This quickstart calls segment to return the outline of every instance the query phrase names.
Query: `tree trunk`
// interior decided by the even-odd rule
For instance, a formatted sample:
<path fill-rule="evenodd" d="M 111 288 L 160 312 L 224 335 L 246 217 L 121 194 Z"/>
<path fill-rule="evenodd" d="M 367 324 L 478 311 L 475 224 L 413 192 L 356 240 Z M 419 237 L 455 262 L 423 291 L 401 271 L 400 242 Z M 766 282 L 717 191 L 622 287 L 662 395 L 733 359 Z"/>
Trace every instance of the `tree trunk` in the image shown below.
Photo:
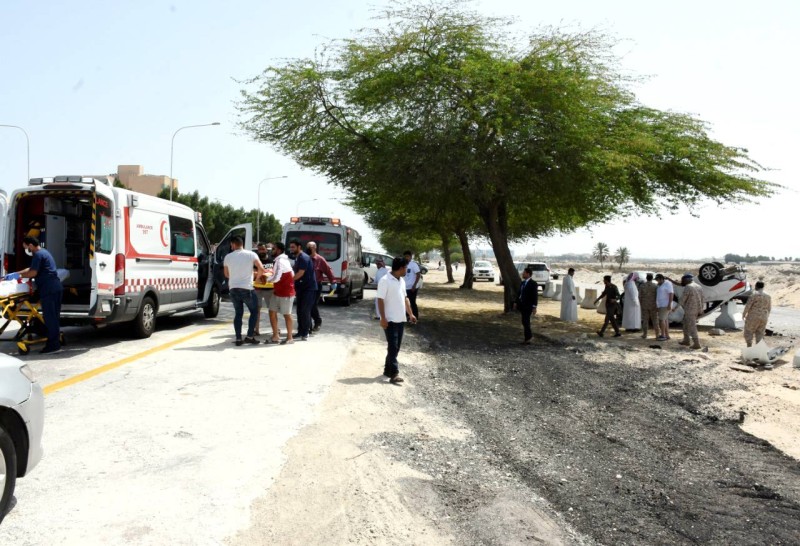
<path fill-rule="evenodd" d="M 459 288 L 464 289 L 472 289 L 474 280 L 473 273 L 473 265 L 471 253 L 469 247 L 469 240 L 466 232 L 462 230 L 458 230 L 456 233 L 459 240 L 464 258 L 464 280 L 462 284 Z"/>
<path fill-rule="evenodd" d="M 442 243 L 442 253 L 444 257 L 445 263 L 445 269 L 447 276 L 447 284 L 451 284 L 455 283 L 451 267 L 451 250 L 449 245 L 452 235 L 451 233 L 441 233 Z"/>
<path fill-rule="evenodd" d="M 487 229 L 497 263 L 504 281 L 504 312 L 511 311 L 516 300 L 521 282 L 520 276 L 513 262 L 513 257 L 509 248 L 507 234 L 507 224 L 504 216 L 505 212 L 501 205 L 494 203 L 482 208 L 478 211 Z"/>

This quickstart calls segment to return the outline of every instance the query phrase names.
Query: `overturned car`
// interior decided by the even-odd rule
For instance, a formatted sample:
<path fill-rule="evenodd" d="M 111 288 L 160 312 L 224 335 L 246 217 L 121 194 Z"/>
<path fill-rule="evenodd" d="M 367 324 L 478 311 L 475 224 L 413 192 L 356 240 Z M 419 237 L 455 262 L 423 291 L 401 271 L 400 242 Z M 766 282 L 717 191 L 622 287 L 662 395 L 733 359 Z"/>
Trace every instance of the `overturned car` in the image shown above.
<path fill-rule="evenodd" d="M 699 317 L 704 317 L 717 310 L 725 304 L 733 300 L 746 301 L 751 291 L 751 287 L 747 281 L 745 268 L 735 264 L 727 266 L 719 262 L 709 262 L 701 266 L 695 280 L 703 290 L 704 311 Z M 684 311 L 677 303 L 669 316 L 670 322 L 678 323 L 682 322 Z M 670 279 L 674 283 L 675 297 L 679 300 L 684 288 L 680 284 L 680 282 Z"/>

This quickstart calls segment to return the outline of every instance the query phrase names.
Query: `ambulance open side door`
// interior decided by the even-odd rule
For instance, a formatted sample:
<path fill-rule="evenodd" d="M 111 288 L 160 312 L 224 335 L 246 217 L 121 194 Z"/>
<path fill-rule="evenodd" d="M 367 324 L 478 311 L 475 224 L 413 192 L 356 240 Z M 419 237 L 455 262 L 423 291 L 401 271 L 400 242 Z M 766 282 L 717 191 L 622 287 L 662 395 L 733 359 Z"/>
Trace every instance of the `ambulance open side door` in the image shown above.
<path fill-rule="evenodd" d="M 220 294 L 226 294 L 229 292 L 228 281 L 225 277 L 224 272 L 224 257 L 232 251 L 230 244 L 233 237 L 238 235 L 244 240 L 243 249 L 248 250 L 252 250 L 253 246 L 253 230 L 251 222 L 233 227 L 217 245 L 215 250 L 213 271 L 215 280 L 220 288 Z"/>

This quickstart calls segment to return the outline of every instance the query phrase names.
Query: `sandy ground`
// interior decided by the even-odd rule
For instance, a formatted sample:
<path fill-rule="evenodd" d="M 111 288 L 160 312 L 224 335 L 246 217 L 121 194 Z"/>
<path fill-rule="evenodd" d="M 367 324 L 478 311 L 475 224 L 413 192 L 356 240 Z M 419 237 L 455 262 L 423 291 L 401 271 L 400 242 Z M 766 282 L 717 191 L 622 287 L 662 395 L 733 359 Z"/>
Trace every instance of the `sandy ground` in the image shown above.
<path fill-rule="evenodd" d="M 745 345 L 741 332 L 730 331 L 723 336 L 709 336 L 710 326 L 700 326 L 701 344 L 708 348 L 707 352 L 694 352 L 679 346 L 680 332 L 676 327 L 672 341 L 658 344 L 660 349 L 648 349 L 656 341 L 639 339 L 639 334 L 626 334 L 619 342 L 649 352 L 645 359 L 641 352 L 626 352 L 625 357 L 629 365 L 665 369 L 677 359 L 703 360 L 704 365 L 689 376 L 678 373 L 664 381 L 676 381 L 676 387 L 698 381 L 709 387 L 720 389 L 724 394 L 714 405 L 713 411 L 730 415 L 744 415 L 742 429 L 766 440 L 800 461 L 800 369 L 792 367 L 793 356 L 800 353 L 800 345 L 776 362 L 773 371 L 755 367 L 752 374 L 741 371 L 741 350 Z M 603 317 L 594 310 L 578 309 L 578 324 L 570 324 L 559 321 L 560 301 L 540 299 L 538 322 L 538 333 L 567 342 L 577 339 L 594 339 L 595 331 L 602 325 Z M 763 278 L 774 304 L 800 309 L 800 283 L 794 284 L 800 274 L 800 265 L 784 266 L 756 266 L 748 268 L 748 278 L 751 283 Z M 616 279 L 622 275 L 617 269 L 602 269 L 598 266 L 576 267 L 576 284 L 583 295 L 585 287 L 601 290 L 603 274 L 612 274 Z M 661 264 L 654 268 L 652 264 L 632 264 L 627 270 L 663 271 L 678 277 L 682 272 L 696 270 L 696 264 Z M 501 312 L 501 286 L 481 282 L 475 284 L 476 291 L 496 293 L 498 298 L 481 299 L 480 304 L 488 311 Z M 771 348 L 796 343 L 793 338 L 765 338 Z M 447 280 L 444 272 L 432 271 L 426 277 L 426 282 L 443 283 Z M 456 301 L 439 304 L 451 306 L 456 310 L 463 307 L 463 302 Z M 617 358 L 616 354 L 599 353 L 596 360 Z M 479 302 L 473 301 L 468 306 L 473 309 Z M 552 269 L 563 268 L 557 264 Z"/>
<path fill-rule="evenodd" d="M 318 421 L 288 443 L 285 454 L 288 462 L 266 496 L 252 505 L 252 525 L 229 542 L 238 545 L 271 544 L 524 544 L 528 543 L 561 544 L 584 543 L 542 498 L 528 488 L 508 488 L 506 476 L 492 476 L 496 482 L 482 483 L 480 494 L 470 494 L 467 499 L 442 484 L 442 475 L 478 475 L 477 467 L 488 466 L 477 454 L 474 433 L 457 419 L 446 419 L 423 405 L 416 405 L 414 380 L 411 376 L 403 386 L 390 385 L 380 373 L 386 343 L 376 322 L 369 321 L 362 335 L 352 337 L 350 354 L 327 399 L 318 409 Z M 401 361 L 412 361 L 415 372 L 427 368 L 430 357 L 421 353 L 411 333 L 406 339 Z M 397 450 L 411 454 L 411 464 L 397 457 Z M 480 505 L 465 518 L 463 504 Z M 370 301 L 355 311 L 365 319 Z M 483 469 L 480 476 L 490 476 L 492 471 Z"/>
<path fill-rule="evenodd" d="M 234 544 L 507 544 L 788 543 L 800 533 L 800 444 L 800 370 L 781 360 L 772 371 L 759 368 L 740 372 L 741 333 L 712 337 L 702 327 L 701 341 L 708 351 L 689 351 L 673 342 L 657 344 L 630 332 L 617 340 L 594 335 L 603 318 L 593 310 L 579 310 L 579 323 L 569 325 L 557 319 L 560 303 L 542 299 L 534 326 L 537 341 L 532 348 L 520 348 L 521 329 L 517 315 L 502 313 L 501 287 L 482 282 L 469 292 L 445 283 L 444 272 L 430 271 L 420 298 L 421 323 L 407 334 L 400 360 L 406 382 L 400 387 L 387 384 L 379 375 L 385 349 L 381 331 L 368 318 L 372 301 L 340 311 L 351 325 L 348 357 L 314 420 L 286 445 L 286 465 L 264 495 L 251 506 L 251 526 L 228 541 Z M 790 340 L 770 339 L 772 345 Z"/>

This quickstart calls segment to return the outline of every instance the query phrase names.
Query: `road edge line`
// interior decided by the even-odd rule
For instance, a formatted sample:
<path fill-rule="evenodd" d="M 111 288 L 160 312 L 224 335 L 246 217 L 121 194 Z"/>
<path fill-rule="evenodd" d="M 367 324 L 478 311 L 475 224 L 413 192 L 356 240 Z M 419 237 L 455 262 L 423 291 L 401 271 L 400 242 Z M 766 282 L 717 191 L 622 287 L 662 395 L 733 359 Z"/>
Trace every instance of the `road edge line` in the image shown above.
<path fill-rule="evenodd" d="M 207 328 L 194 333 L 149 349 L 122 359 L 109 363 L 46 386 L 43 389 L 44 394 L 48 395 L 73 385 L 87 380 L 155 353 L 172 347 L 194 338 L 204 335 L 218 329 L 222 328 L 222 326 L 214 326 L 216 327 Z"/>

